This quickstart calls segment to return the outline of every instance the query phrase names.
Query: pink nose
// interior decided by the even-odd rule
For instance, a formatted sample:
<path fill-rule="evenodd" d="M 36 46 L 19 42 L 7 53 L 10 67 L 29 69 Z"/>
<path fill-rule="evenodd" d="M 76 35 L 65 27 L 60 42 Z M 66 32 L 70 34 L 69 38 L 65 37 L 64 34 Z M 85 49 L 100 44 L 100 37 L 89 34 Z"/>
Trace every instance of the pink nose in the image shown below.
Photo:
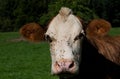
<path fill-rule="evenodd" d="M 74 62 L 72 61 L 67 61 L 63 60 L 65 61 L 60 61 L 56 62 L 55 67 L 56 65 L 57 73 L 67 72 L 71 72 L 74 67 Z"/>

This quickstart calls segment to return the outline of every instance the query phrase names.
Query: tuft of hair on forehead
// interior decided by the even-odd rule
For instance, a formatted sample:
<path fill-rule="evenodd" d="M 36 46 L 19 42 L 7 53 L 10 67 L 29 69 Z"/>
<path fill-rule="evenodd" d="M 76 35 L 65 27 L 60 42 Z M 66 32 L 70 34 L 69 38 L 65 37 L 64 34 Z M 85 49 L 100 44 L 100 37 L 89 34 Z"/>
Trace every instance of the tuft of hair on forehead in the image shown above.
<path fill-rule="evenodd" d="M 60 12 L 59 10 L 59 14 L 63 16 L 67 16 L 72 13 L 72 10 L 66 7 L 61 7 Z"/>
<path fill-rule="evenodd" d="M 72 10 L 69 8 L 65 7 L 61 7 L 61 9 L 59 11 L 60 16 L 65 20 L 63 21 L 66 21 L 68 16 L 71 14 L 72 14 Z"/>

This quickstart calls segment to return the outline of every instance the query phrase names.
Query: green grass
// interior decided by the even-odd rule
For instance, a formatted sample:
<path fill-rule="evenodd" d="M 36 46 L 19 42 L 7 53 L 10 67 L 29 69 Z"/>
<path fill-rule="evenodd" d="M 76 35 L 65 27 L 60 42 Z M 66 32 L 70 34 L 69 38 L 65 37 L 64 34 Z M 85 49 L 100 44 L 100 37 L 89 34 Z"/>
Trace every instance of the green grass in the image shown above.
<path fill-rule="evenodd" d="M 44 42 L 38 43 L 32 43 L 25 41 L 17 42 L 13 42 L 9 40 L 20 37 L 20 35 L 16 32 L 6 32 L 4 33 L 0 33 L 0 79 L 59 79 L 55 76 L 51 76 L 50 71 L 51 64 L 51 60 L 49 50 L 49 46 L 48 44 Z M 120 28 L 112 28 L 110 32 L 111 35 L 115 35 L 120 34 Z"/>
<path fill-rule="evenodd" d="M 114 28 L 112 28 L 109 33 L 109 34 L 114 36 L 115 35 L 120 35 L 120 28 L 118 27 Z"/>
<path fill-rule="evenodd" d="M 53 76 L 51 76 L 50 71 L 51 64 L 50 64 L 51 62 L 49 50 L 49 46 L 48 44 L 44 42 L 38 43 L 32 43 L 25 41 L 27 42 L 20 41 L 22 42 L 12 42 L 9 40 L 16 38 L 20 37 L 18 36 L 20 35 L 16 32 L 11 32 L 7 33 L 0 33 L 0 79 L 58 79 L 57 77 Z"/>

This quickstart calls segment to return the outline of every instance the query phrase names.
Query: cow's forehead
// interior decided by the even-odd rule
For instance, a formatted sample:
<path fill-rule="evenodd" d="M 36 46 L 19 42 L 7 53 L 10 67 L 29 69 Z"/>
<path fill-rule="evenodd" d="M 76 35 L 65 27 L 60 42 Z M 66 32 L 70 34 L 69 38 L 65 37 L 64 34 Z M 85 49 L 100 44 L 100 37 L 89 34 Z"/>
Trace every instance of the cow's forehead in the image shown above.
<path fill-rule="evenodd" d="M 46 34 L 51 36 L 52 37 L 56 38 L 57 39 L 69 38 L 69 37 L 73 38 L 81 32 L 82 32 L 82 25 L 78 18 L 75 16 L 71 14 L 71 16 L 70 14 L 66 21 L 62 21 L 60 15 L 58 14 L 51 22 L 49 25 L 49 27 L 46 33 Z"/>

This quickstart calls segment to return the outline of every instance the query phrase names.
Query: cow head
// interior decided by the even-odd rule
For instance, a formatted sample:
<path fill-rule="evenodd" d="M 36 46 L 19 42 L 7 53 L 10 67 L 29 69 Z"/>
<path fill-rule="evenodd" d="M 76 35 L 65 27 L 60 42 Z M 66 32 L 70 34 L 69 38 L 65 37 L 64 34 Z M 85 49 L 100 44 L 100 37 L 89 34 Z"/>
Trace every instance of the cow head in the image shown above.
<path fill-rule="evenodd" d="M 82 25 L 78 18 L 72 14 L 72 13 L 71 9 L 64 7 L 62 7 L 59 12 L 53 19 L 50 23 L 46 33 L 45 34 L 46 39 L 49 41 L 50 45 L 50 50 L 52 61 L 51 73 L 57 75 L 71 74 L 77 74 L 79 71 L 79 65 L 81 58 L 81 48 L 80 44 L 81 45 L 83 29 L 82 30 Z"/>

